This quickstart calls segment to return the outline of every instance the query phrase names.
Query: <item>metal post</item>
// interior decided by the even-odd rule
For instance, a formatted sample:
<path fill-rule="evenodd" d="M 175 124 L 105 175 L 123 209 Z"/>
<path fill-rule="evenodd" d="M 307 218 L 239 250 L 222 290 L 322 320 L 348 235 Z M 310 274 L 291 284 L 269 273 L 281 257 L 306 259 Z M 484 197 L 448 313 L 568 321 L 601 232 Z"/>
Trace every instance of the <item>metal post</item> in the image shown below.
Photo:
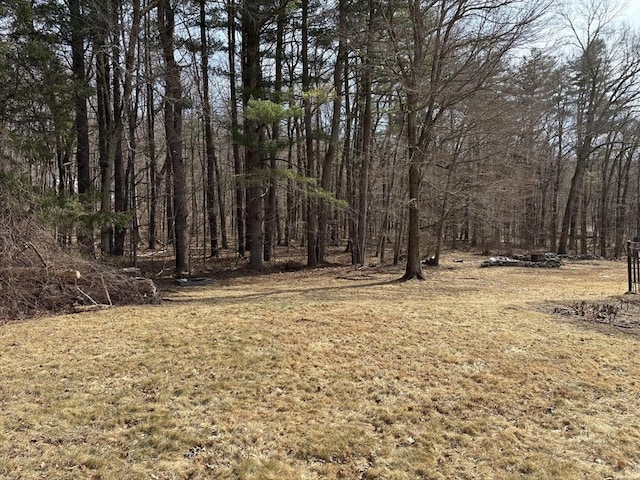
<path fill-rule="evenodd" d="M 627 242 L 627 249 L 628 283 L 628 292 L 631 293 L 633 292 L 632 271 L 631 245 L 631 241 L 629 239 Z"/>

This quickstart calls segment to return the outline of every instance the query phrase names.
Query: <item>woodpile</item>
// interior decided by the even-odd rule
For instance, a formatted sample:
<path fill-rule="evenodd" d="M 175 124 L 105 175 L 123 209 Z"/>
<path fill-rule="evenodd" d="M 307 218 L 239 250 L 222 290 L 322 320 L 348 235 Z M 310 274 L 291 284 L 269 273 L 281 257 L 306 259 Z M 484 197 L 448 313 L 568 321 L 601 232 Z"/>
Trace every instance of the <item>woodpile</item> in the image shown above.
<path fill-rule="evenodd" d="M 74 261 L 74 268 L 11 267 L 3 266 L 0 270 L 0 323 L 7 320 L 26 318 L 36 315 L 55 313 L 69 313 L 108 308 L 119 305 L 153 303 L 159 302 L 159 297 L 155 283 L 150 279 L 132 277 L 106 265 L 77 258 L 65 258 L 65 262 Z"/>
<path fill-rule="evenodd" d="M 45 228 L 36 215 L 37 205 L 29 205 L 28 191 L 21 195 L 3 190 L 3 185 L 0 181 L 0 216 L 3 220 L 0 224 L 0 324 L 9 320 L 21 319 L 41 315 L 82 311 L 129 304 L 140 304 L 158 302 L 158 294 L 154 281 L 144 278 L 136 278 L 137 271 L 124 272 L 112 266 L 78 256 L 73 250 L 59 246 L 49 229 Z"/>
<path fill-rule="evenodd" d="M 545 268 L 560 268 L 563 264 L 562 260 L 554 254 L 548 253 L 543 255 L 514 255 L 513 257 L 505 256 L 498 256 L 492 257 L 481 263 L 480 267 L 494 267 L 498 266 L 507 267 L 522 267 Z"/>

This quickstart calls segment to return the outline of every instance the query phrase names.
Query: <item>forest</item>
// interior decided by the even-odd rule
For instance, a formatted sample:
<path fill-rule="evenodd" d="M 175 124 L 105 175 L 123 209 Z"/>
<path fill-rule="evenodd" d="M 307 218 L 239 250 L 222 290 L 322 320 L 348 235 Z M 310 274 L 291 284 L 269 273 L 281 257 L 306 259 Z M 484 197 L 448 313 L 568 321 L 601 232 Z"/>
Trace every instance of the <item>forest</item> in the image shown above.
<path fill-rule="evenodd" d="M 135 258 L 140 250 L 169 249 L 174 252 L 176 274 L 186 272 L 193 255 L 216 258 L 223 249 L 235 252 L 258 270 L 273 260 L 276 246 L 303 248 L 309 268 L 324 264 L 330 246 L 347 248 L 356 266 L 375 256 L 381 262 L 406 263 L 404 279 L 423 278 L 421 263 L 427 256 L 437 265 L 443 248 L 472 248 L 484 252 L 506 248 L 563 253 L 591 253 L 608 258 L 624 256 L 626 241 L 640 230 L 640 38 L 636 29 L 622 21 L 619 5 L 603 0 L 576 0 L 560 7 L 548 0 L 267 0 L 1 0 L 0 9 L 0 178 L 19 178 L 37 192 L 57 242 L 91 256 Z"/>

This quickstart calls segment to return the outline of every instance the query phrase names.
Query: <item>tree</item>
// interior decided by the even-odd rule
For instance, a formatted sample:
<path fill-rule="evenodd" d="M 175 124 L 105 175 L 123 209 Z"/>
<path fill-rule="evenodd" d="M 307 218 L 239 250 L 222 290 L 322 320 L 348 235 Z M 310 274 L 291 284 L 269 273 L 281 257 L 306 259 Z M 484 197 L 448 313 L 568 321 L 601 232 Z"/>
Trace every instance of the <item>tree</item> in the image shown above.
<path fill-rule="evenodd" d="M 338 47 L 333 75 L 333 96 L 331 122 L 328 146 L 324 158 L 322 166 L 321 188 L 325 191 L 330 191 L 332 178 L 332 169 L 337 157 L 340 139 L 341 112 L 343 100 L 344 87 L 343 75 L 347 59 L 347 4 L 346 0 L 338 0 Z M 327 236 L 327 228 L 329 213 L 331 206 L 327 200 L 320 202 L 319 208 L 317 244 L 318 262 L 322 263 L 326 262 Z"/>
<path fill-rule="evenodd" d="M 245 167 L 247 184 L 247 194 L 246 215 L 248 232 L 251 245 L 250 262 L 251 267 L 258 269 L 263 267 L 264 239 L 263 235 L 264 201 L 262 183 L 264 136 L 264 122 L 256 115 L 246 115 L 251 99 L 261 99 L 263 95 L 260 43 L 261 29 L 263 22 L 261 8 L 261 2 L 254 0 L 244 0 L 241 14 L 242 24 L 243 46 L 242 58 L 243 102 L 245 113 L 244 131 L 245 137 Z"/>
<path fill-rule="evenodd" d="M 590 2 L 581 14 L 574 16 L 565 15 L 565 19 L 572 33 L 579 50 L 578 56 L 573 63 L 574 76 L 575 126 L 575 166 L 564 212 L 557 253 L 565 253 L 576 244 L 579 207 L 583 206 L 581 252 L 586 253 L 587 241 L 586 213 L 583 208 L 587 205 L 583 189 L 584 176 L 595 152 L 607 144 L 601 137 L 605 137 L 614 117 L 624 110 L 631 108 L 640 93 L 637 87 L 637 81 L 640 71 L 638 48 L 630 43 L 626 34 L 621 37 L 611 36 L 611 19 L 605 3 Z M 610 37 L 614 39 L 610 48 L 604 37 Z"/>
<path fill-rule="evenodd" d="M 206 7 L 206 0 L 199 0 L 200 39 L 202 84 L 203 115 L 205 138 L 205 149 L 207 172 L 206 208 L 209 224 L 211 257 L 219 257 L 218 242 L 218 237 L 215 205 L 216 183 L 216 163 L 214 143 L 212 127 L 211 103 L 209 89 L 209 41 L 207 36 Z"/>
<path fill-rule="evenodd" d="M 244 189 L 242 179 L 244 175 L 244 171 L 242 161 L 240 154 L 240 129 L 238 119 L 238 104 L 236 82 L 237 82 L 236 63 L 236 7 L 235 0 L 227 0 L 227 27 L 228 47 L 230 108 L 231 126 L 231 139 L 234 165 L 235 185 L 235 199 L 236 203 L 235 208 L 236 215 L 237 249 L 239 256 L 244 257 L 246 249 L 245 238 Z"/>
<path fill-rule="evenodd" d="M 352 257 L 355 264 L 361 265 L 365 264 L 365 256 L 367 232 L 367 226 L 369 173 L 371 162 L 372 124 L 372 94 L 373 72 L 373 44 L 375 40 L 374 31 L 374 21 L 376 14 L 374 0 L 368 0 L 368 25 L 366 39 L 365 54 L 363 60 L 363 71 L 361 85 L 362 108 L 360 124 L 358 154 L 360 160 L 358 194 L 358 202 L 356 234 L 353 244 L 354 253 Z"/>
<path fill-rule="evenodd" d="M 86 28 L 85 15 L 82 8 L 81 0 L 69 0 L 70 27 L 71 31 L 70 42 L 72 54 L 72 72 L 75 85 L 74 93 L 75 99 L 76 160 L 78 193 L 82 196 L 86 196 L 91 188 L 90 165 L 90 153 L 89 130 L 87 100 L 89 93 L 85 69 L 85 42 Z M 86 235 L 82 232 L 79 241 L 92 250 L 92 235 Z M 89 202 L 84 198 L 85 207 L 89 208 Z"/>
<path fill-rule="evenodd" d="M 165 91 L 164 106 L 165 128 L 169 158 L 173 176 L 173 197 L 175 265 L 176 275 L 180 275 L 188 271 L 188 256 L 187 225 L 188 211 L 186 193 L 186 178 L 183 154 L 182 121 L 182 86 L 179 66 L 176 62 L 174 52 L 175 12 L 169 0 L 159 0 L 157 7 L 159 36 L 162 48 L 165 70 Z"/>
<path fill-rule="evenodd" d="M 307 178 L 315 178 L 315 154 L 313 146 L 313 135 L 311 101 L 310 91 L 311 87 L 310 79 L 309 52 L 309 38 L 308 34 L 309 26 L 309 0 L 302 0 L 301 40 L 302 40 L 301 52 L 302 60 L 302 88 L 304 95 L 303 99 L 305 142 L 306 172 Z M 307 206 L 306 218 L 307 238 L 307 266 L 312 267 L 316 267 L 318 263 L 317 248 L 317 228 L 316 201 L 312 193 L 308 193 L 306 198 Z M 314 185 L 310 183 L 307 187 L 308 192 L 312 191 Z"/>
<path fill-rule="evenodd" d="M 425 172 L 432 162 L 436 127 L 450 109 L 483 88 L 494 78 L 507 54 L 523 40 L 531 26 L 543 13 L 546 2 L 529 2 L 525 8 L 516 10 L 516 1 L 495 2 L 488 0 L 434 0 L 427 2 L 408 0 L 387 5 L 384 13 L 387 33 L 394 56 L 391 60 L 393 67 L 392 71 L 400 81 L 399 93 L 407 127 L 406 141 L 409 160 L 408 178 L 409 186 L 409 220 L 406 270 L 403 279 L 423 279 L 420 255 L 420 202 L 421 186 Z"/>

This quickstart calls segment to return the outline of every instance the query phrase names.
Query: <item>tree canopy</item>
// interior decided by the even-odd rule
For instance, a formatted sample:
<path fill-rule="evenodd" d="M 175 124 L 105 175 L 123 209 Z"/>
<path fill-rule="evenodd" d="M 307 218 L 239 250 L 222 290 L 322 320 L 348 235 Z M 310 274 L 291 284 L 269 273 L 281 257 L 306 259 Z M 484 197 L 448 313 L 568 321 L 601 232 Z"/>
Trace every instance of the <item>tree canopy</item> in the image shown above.
<path fill-rule="evenodd" d="M 20 176 L 43 192 L 74 200 L 78 207 L 58 233 L 58 242 L 78 246 L 86 253 L 120 256 L 144 248 L 170 247 L 175 253 L 177 274 L 187 271 L 192 255 L 218 256 L 220 248 L 250 253 L 250 265 L 257 269 L 272 260 L 275 246 L 305 245 L 309 267 L 326 263 L 330 244 L 350 249 L 354 265 L 387 260 L 386 251 L 391 247 L 394 263 L 406 262 L 405 279 L 423 278 L 422 261 L 429 256 L 436 265 L 443 246 L 473 248 L 483 251 L 511 248 L 621 256 L 626 239 L 640 235 L 640 176 L 638 98 L 640 91 L 640 45 L 638 32 L 616 18 L 615 2 L 573 2 L 571 11 L 557 12 L 548 0 L 461 0 L 279 1 L 71 0 L 0 1 L 0 170 Z M 549 36 L 550 22 L 559 34 Z"/>

